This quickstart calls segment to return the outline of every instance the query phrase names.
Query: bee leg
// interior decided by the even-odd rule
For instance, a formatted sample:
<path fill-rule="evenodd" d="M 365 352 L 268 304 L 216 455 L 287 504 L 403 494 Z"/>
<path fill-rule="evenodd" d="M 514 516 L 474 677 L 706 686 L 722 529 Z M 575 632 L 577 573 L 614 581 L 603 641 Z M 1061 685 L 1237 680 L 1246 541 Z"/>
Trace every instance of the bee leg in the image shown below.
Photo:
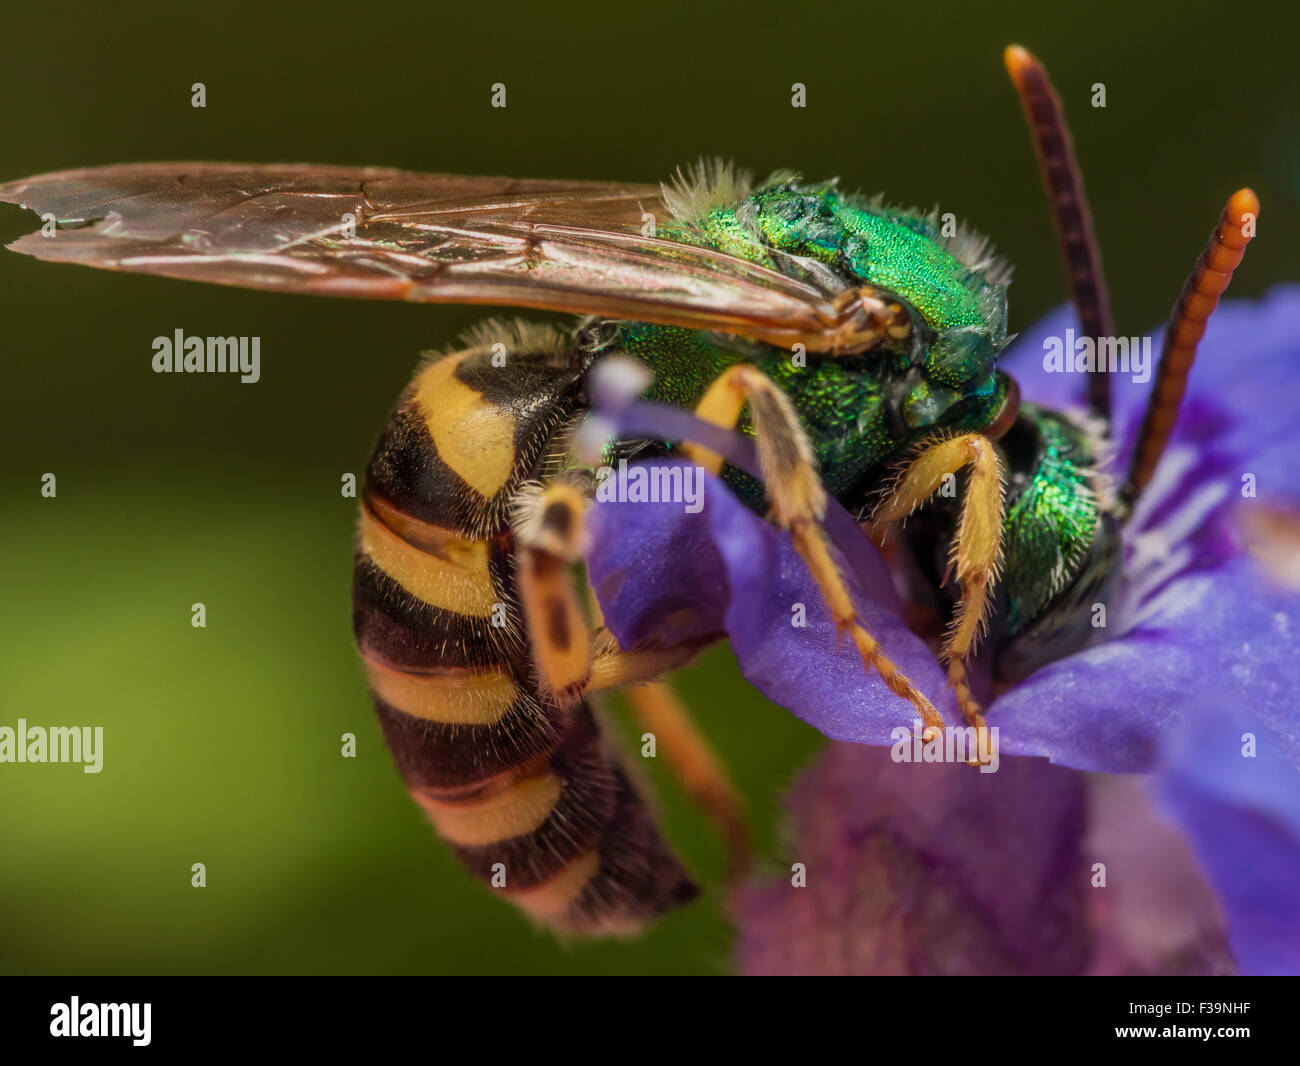
<path fill-rule="evenodd" d="M 964 660 L 976 646 L 989 606 L 988 589 L 996 575 L 1000 558 L 1003 509 L 1003 478 L 1001 464 L 991 441 L 979 434 L 966 434 L 946 439 L 925 448 L 908 464 L 872 518 L 876 525 L 903 519 L 928 500 L 947 479 L 966 467 L 970 470 L 958 530 L 952 545 L 951 563 L 963 591 L 942 648 L 950 682 L 965 720 L 982 730 L 986 726 L 979 707 L 970 690 Z"/>
<path fill-rule="evenodd" d="M 827 501 L 810 445 L 789 399 L 774 383 L 753 366 L 742 364 L 729 368 L 712 383 L 695 409 L 700 419 L 728 428 L 735 425 L 745 404 L 749 406 L 761 468 L 775 524 L 790 531 L 794 545 L 814 580 L 840 632 L 850 633 L 866 671 L 876 670 L 887 688 L 916 707 L 929 737 L 942 731 L 943 721 L 930 702 L 881 650 L 877 640 L 861 625 L 842 577 L 830 553 L 828 542 L 820 524 Z M 721 470 L 722 457 L 689 442 L 682 447 L 689 457 L 716 474 Z"/>
<path fill-rule="evenodd" d="M 901 303 L 881 290 L 871 286 L 843 290 L 831 302 L 832 309 L 848 319 L 838 330 L 833 348 L 834 355 L 856 353 L 903 340 L 910 335 L 912 328 L 911 319 Z"/>
<path fill-rule="evenodd" d="M 716 826 L 726 846 L 728 880 L 736 880 L 749 869 L 752 850 L 752 841 L 743 801 L 722 760 L 671 687 L 663 682 L 653 681 L 629 686 L 623 694 L 644 730 L 653 735 L 657 752 L 663 756 L 670 770 L 694 805 Z"/>
<path fill-rule="evenodd" d="M 565 475 L 545 486 L 533 485 L 522 490 L 515 502 L 513 525 L 521 556 L 520 587 L 532 652 L 541 685 L 560 705 L 571 705 L 590 692 L 628 684 L 627 701 L 664 752 L 667 763 L 692 801 L 719 827 L 728 848 L 728 876 L 737 876 L 746 868 L 750 851 L 749 834 L 742 803 L 720 758 L 667 685 L 649 680 L 687 663 L 702 646 L 697 642 L 661 649 L 622 651 L 611 633 L 600 624 L 600 608 L 593 594 L 589 602 L 598 627 L 592 640 L 567 570 L 581 556 L 584 515 L 591 492 L 587 475 Z"/>
<path fill-rule="evenodd" d="M 653 679 L 689 663 L 710 640 L 685 642 L 668 647 L 622 650 L 613 634 L 599 622 L 593 643 L 593 660 L 588 692 L 627 685 L 623 694 L 644 728 L 654 735 L 657 750 L 662 750 L 668 768 L 696 807 L 716 826 L 727 848 L 727 878 L 734 881 L 748 872 L 751 855 L 751 835 L 742 800 L 722 760 L 669 685 Z M 590 610 L 597 620 L 601 619 L 600 605 L 592 591 L 589 597 Z"/>
<path fill-rule="evenodd" d="M 513 501 L 512 526 L 518 546 L 518 582 L 539 688 L 563 707 L 573 706 L 586 690 L 591 674 L 592 640 L 569 573 L 571 566 L 581 557 L 584 517 L 592 489 L 589 474 L 565 474 L 546 484 L 531 483 L 520 488 Z"/>

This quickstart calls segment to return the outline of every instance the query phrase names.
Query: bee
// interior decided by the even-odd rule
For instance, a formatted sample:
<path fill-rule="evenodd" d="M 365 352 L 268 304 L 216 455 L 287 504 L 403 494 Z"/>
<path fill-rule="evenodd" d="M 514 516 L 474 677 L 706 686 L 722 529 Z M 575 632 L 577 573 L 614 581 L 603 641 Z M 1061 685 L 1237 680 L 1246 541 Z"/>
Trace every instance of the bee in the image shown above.
<path fill-rule="evenodd" d="M 710 469 L 789 533 L 841 632 L 851 637 L 863 661 L 931 731 L 944 728 L 930 698 L 902 674 L 856 614 L 823 526 L 827 494 L 881 530 L 918 511 L 894 542 L 913 583 L 912 602 L 946 621 L 940 651 L 960 712 L 973 729 L 986 727 L 966 667 L 984 633 L 1000 680 L 1015 680 L 1089 640 L 1088 605 L 1105 598 L 1120 572 L 1119 530 L 1168 441 L 1198 340 L 1252 233 L 1259 203 L 1248 189 L 1233 194 L 1172 312 L 1133 466 L 1117 495 L 1102 470 L 1109 405 L 1105 372 L 1089 376 L 1089 419 L 1020 403 L 1017 385 L 997 364 L 1007 340 L 1007 267 L 973 232 L 782 172 L 756 187 L 726 165 L 703 166 L 669 186 L 459 177 L 340 167 L 145 164 L 60 172 L 0 186 L 0 199 L 29 207 L 58 228 L 11 245 L 41 259 L 271 290 L 390 300 L 507 305 L 581 315 L 571 327 L 493 321 L 421 367 L 391 413 L 366 467 L 353 581 L 353 626 L 383 732 L 409 791 L 469 871 L 554 930 L 584 934 L 634 933 L 699 891 L 664 837 L 629 769 L 603 736 L 589 701 L 599 691 L 623 686 L 692 796 L 722 828 L 738 869 L 748 851 L 744 814 L 726 770 L 661 677 L 695 657 L 704 642 L 622 648 L 573 587 L 594 474 L 573 443 L 590 406 L 591 376 L 614 355 L 641 359 L 654 373 L 646 395 L 753 438 L 761 481 L 690 438 L 662 445 Z M 1083 334 L 1098 340 L 1114 333 L 1082 181 L 1056 93 L 1037 59 L 1012 45 L 1005 60 L 1028 117 Z M 620 439 L 607 454 L 649 455 L 654 442 Z M 960 477 L 958 497 L 938 492 Z"/>

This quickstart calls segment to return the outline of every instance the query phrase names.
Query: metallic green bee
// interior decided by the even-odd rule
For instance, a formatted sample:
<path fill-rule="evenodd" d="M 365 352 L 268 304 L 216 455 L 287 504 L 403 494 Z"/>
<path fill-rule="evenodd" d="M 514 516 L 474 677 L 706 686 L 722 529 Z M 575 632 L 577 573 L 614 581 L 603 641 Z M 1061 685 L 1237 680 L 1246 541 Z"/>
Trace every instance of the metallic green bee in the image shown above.
<path fill-rule="evenodd" d="M 917 626 L 936 621 L 950 682 L 967 722 L 984 726 L 965 665 L 987 628 L 998 678 L 1016 679 L 1089 638 L 1089 605 L 1104 598 L 1119 569 L 1118 527 L 1166 444 L 1198 338 L 1248 240 L 1259 205 L 1247 189 L 1235 194 L 1174 311 L 1136 461 L 1119 497 L 1099 469 L 1108 412 L 1105 374 L 1091 376 L 1091 420 L 1020 404 L 1017 386 L 996 364 L 1007 339 L 1007 270 L 982 238 L 924 216 L 779 173 L 756 187 L 726 166 L 705 167 L 671 187 L 444 177 L 374 169 L 157 164 L 50 174 L 0 187 L 0 199 L 27 204 L 60 228 L 13 245 L 40 258 L 265 289 L 387 299 L 507 304 L 588 315 L 572 329 L 487 325 L 469 347 L 427 364 L 398 403 L 368 466 L 354 588 L 354 625 L 386 736 L 412 793 L 469 868 L 554 927 L 594 933 L 634 928 L 690 897 L 693 889 L 614 756 L 603 748 L 583 697 L 595 690 L 655 679 L 695 655 L 699 644 L 623 649 L 603 627 L 592 633 L 570 582 L 592 480 L 575 472 L 571 438 L 587 407 L 590 372 L 614 354 L 640 359 L 654 372 L 647 395 L 753 437 L 762 480 L 725 464 L 701 439 L 675 443 L 789 531 L 834 617 L 864 662 L 932 728 L 943 728 L 930 698 L 904 677 L 856 615 L 822 525 L 828 494 L 881 529 L 919 510 L 895 543 L 912 579 Z M 1036 60 L 1013 47 L 1006 62 L 1029 115 L 1084 333 L 1095 339 L 1113 334 L 1087 206 L 1056 96 Z M 628 691 L 693 794 L 725 827 L 738 857 L 744 852 L 744 825 L 725 773 L 666 689 L 657 682 Z M 645 453 L 647 441 L 620 441 L 614 448 Z M 945 562 L 955 572 L 957 596 L 942 581 Z"/>

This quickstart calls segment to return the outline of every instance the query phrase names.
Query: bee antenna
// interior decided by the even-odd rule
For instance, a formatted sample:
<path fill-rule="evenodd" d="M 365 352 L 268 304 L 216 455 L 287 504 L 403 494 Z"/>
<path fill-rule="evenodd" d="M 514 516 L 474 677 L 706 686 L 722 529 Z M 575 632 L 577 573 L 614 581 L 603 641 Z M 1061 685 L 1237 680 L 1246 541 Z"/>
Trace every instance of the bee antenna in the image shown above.
<path fill-rule="evenodd" d="M 1250 188 L 1242 188 L 1230 196 L 1203 252 L 1184 284 L 1164 333 L 1162 348 L 1141 428 L 1134 449 L 1126 482 L 1121 492 L 1121 503 L 1128 511 L 1148 483 L 1172 433 L 1196 351 L 1209 319 L 1244 256 L 1245 247 L 1254 236 L 1260 206 L 1258 198 Z"/>
<path fill-rule="evenodd" d="M 1058 96 L 1041 62 L 1022 46 L 1010 45 L 1004 51 L 1004 61 L 1021 102 L 1031 131 L 1072 298 L 1079 317 L 1083 335 L 1097 340 L 1114 334 L 1108 293 L 1091 215 L 1071 137 Z M 1105 370 L 1100 368 L 1088 376 L 1088 403 L 1093 414 L 1110 421 L 1109 379 Z"/>

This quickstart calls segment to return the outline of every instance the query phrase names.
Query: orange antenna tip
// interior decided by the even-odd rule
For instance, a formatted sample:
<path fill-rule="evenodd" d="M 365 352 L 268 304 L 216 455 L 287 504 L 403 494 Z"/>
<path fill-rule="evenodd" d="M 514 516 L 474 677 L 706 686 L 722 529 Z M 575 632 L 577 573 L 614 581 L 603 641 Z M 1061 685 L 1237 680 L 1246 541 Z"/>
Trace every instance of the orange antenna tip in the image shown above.
<path fill-rule="evenodd" d="M 1060 100 L 1042 63 L 1026 49 L 1013 43 L 1004 49 L 1004 60 L 1028 123 L 1068 283 L 1084 335 L 1095 339 L 1112 336 L 1114 331 L 1107 290 L 1081 174 Z M 1088 405 L 1097 417 L 1110 421 L 1109 380 L 1105 373 L 1092 373 L 1088 380 Z"/>
<path fill-rule="evenodd" d="M 1028 50 L 1017 44 L 1009 44 L 1004 51 L 1004 62 L 1008 72 L 1014 80 L 1019 81 L 1021 77 L 1028 69 L 1040 66 L 1037 59 Z"/>
<path fill-rule="evenodd" d="M 1239 227 L 1243 225 L 1246 215 L 1258 216 L 1260 209 L 1260 202 L 1254 191 L 1249 188 L 1242 188 L 1232 194 L 1227 203 L 1225 212 L 1230 222 L 1235 226 Z M 1245 236 L 1247 240 L 1254 236 L 1253 230 Z"/>

